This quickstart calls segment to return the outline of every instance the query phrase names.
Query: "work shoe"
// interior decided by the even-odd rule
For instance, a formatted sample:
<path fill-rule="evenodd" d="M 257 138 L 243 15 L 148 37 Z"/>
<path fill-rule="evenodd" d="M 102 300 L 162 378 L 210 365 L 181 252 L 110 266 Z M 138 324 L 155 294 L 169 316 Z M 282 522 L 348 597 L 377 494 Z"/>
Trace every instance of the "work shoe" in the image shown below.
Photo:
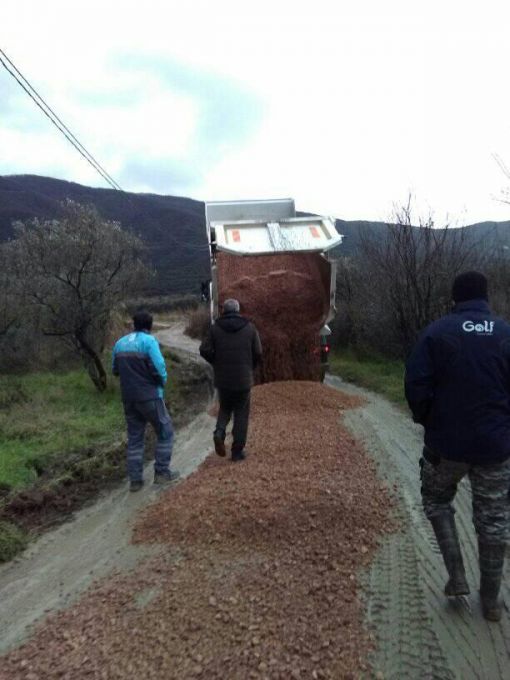
<path fill-rule="evenodd" d="M 241 450 L 237 451 L 232 451 L 232 454 L 231 459 L 233 462 L 237 462 L 245 460 L 247 456 L 247 452 L 244 450 Z"/>
<path fill-rule="evenodd" d="M 479 540 L 480 588 L 480 595 L 483 615 L 486 620 L 497 622 L 500 621 L 502 614 L 502 603 L 498 598 L 500 589 L 506 546 L 501 543 L 489 543 Z"/>
<path fill-rule="evenodd" d="M 167 473 L 155 473 L 154 478 L 154 484 L 159 485 L 167 485 L 172 483 L 176 481 L 180 478 L 180 473 L 178 470 L 174 470 Z"/>
<path fill-rule="evenodd" d="M 143 480 L 131 480 L 130 483 L 129 488 L 130 492 L 136 492 L 142 489 L 144 482 Z"/>
<path fill-rule="evenodd" d="M 213 439 L 214 443 L 215 451 L 218 456 L 225 457 L 226 451 L 224 440 L 225 436 L 219 433 L 215 432 L 213 435 Z"/>
<path fill-rule="evenodd" d="M 444 589 L 446 597 L 456 597 L 469 594 L 470 590 L 466 578 L 462 555 L 455 522 L 454 515 L 448 513 L 431 518 L 431 522 L 449 577 Z"/>

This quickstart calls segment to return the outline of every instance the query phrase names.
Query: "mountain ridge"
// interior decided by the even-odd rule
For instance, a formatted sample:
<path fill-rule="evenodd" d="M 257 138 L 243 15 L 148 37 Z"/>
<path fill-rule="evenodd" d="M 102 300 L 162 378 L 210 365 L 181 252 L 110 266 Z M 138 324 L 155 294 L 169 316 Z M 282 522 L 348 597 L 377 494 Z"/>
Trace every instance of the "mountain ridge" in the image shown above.
<path fill-rule="evenodd" d="M 60 213 L 59 204 L 67 198 L 83 203 L 94 204 L 104 219 L 119 221 L 126 228 L 139 235 L 146 244 L 149 258 L 158 272 L 158 281 L 152 292 L 163 293 L 200 292 L 200 280 L 209 279 L 210 273 L 204 211 L 204 202 L 189 198 L 151 193 L 134 193 L 105 188 L 96 188 L 64 180 L 36 175 L 0 175 L 0 242 L 13 236 L 12 223 L 32 219 L 56 219 Z M 365 220 L 344 220 L 336 218 L 336 229 L 346 237 L 339 253 L 349 257 L 356 252 L 358 236 L 362 230 L 381 230 L 387 223 Z M 463 227 L 473 238 L 493 243 L 496 238 L 501 247 L 510 248 L 510 220 L 498 222 L 488 220 Z"/>

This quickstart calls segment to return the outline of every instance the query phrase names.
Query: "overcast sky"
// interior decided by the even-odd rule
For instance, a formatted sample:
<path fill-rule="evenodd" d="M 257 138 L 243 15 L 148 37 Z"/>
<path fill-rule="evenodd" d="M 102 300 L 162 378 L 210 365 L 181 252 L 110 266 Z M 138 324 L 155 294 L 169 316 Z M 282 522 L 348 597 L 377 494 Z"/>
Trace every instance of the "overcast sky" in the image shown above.
<path fill-rule="evenodd" d="M 125 190 L 190 196 L 202 200 L 240 198 L 295 197 L 298 208 L 348 219 L 388 219 L 393 203 L 404 201 L 410 191 L 417 197 L 422 210 L 432 209 L 439 223 L 447 218 L 461 225 L 488 219 L 510 220 L 510 209 L 496 200 L 507 180 L 492 156 L 497 153 L 510 167 L 510 3 L 490 1 L 343 0 L 310 2 L 219 0 L 198 1 L 0 0 L 0 46 L 80 140 Z M 61 178 L 93 186 L 107 186 L 48 121 L 6 71 L 0 66 L 0 174 L 33 173 Z"/>

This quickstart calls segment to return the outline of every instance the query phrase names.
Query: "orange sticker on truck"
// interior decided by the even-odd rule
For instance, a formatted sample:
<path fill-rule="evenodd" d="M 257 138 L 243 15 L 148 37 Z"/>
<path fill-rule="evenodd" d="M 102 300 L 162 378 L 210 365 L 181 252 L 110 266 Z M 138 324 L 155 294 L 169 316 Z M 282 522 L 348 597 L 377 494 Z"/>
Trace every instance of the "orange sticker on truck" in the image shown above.
<path fill-rule="evenodd" d="M 240 231 L 238 230 L 234 230 L 230 233 L 232 233 L 232 238 L 234 242 L 239 242 L 240 240 Z"/>
<path fill-rule="evenodd" d="M 313 237 L 316 238 L 320 238 L 320 234 L 319 229 L 315 226 L 310 226 L 310 230 Z"/>

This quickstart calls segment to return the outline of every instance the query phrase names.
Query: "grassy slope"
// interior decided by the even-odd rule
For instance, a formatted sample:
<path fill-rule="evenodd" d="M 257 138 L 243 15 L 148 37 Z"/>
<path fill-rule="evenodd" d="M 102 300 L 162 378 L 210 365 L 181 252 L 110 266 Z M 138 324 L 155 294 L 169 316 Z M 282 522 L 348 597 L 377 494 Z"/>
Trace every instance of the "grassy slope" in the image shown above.
<path fill-rule="evenodd" d="M 101 394 L 97 392 L 84 371 L 78 370 L 67 373 L 40 373 L 23 376 L 0 376 L 0 482 L 16 488 L 28 485 L 36 479 L 38 469 L 43 469 L 52 458 L 96 445 L 107 444 L 119 438 L 124 433 L 124 423 L 117 381 L 112 380 L 107 391 Z M 371 358 L 358 359 L 352 352 L 337 352 L 330 357 L 330 370 L 344 379 L 382 394 L 395 403 L 404 406 L 403 381 L 404 368 L 402 362 Z M 178 396 L 179 386 L 170 381 L 168 396 L 172 402 Z"/>
<path fill-rule="evenodd" d="M 44 470 L 54 460 L 70 457 L 75 453 L 107 447 L 125 436 L 125 424 L 120 396 L 119 381 L 111 377 L 106 392 L 98 393 L 84 369 L 79 369 L 63 373 L 44 372 L 15 376 L 0 376 L 0 491 L 3 484 L 16 490 L 28 486 L 37 479 L 39 472 Z M 195 391 L 202 381 L 202 371 L 194 366 L 189 367 L 167 349 L 163 347 L 169 378 L 165 391 L 165 398 L 176 426 L 188 421 L 200 406 L 199 394 Z M 110 366 L 110 358 L 106 357 L 106 367 Z"/>
<path fill-rule="evenodd" d="M 330 371 L 340 376 L 345 380 L 381 394 L 393 402 L 401 406 L 405 406 L 404 388 L 403 384 L 404 378 L 404 362 L 374 357 L 367 357 L 359 358 L 350 351 L 337 351 L 330 356 Z"/>
<path fill-rule="evenodd" d="M 124 448 L 125 426 L 118 382 L 112 378 L 106 392 L 98 394 L 83 369 L 62 373 L 43 372 L 22 376 L 0 376 L 0 562 L 8 560 L 24 548 L 33 529 L 52 524 L 56 515 L 64 515 L 77 507 L 102 485 L 122 476 L 124 469 Z M 183 425 L 201 410 L 209 397 L 209 381 L 201 366 L 163 349 L 170 378 L 164 394 L 175 426 Z M 19 522 L 19 511 L 24 522 Z"/>
<path fill-rule="evenodd" d="M 65 373 L 39 373 L 22 376 L 5 376 L 0 378 L 0 476 L 0 482 L 16 488 L 29 484 L 37 478 L 37 469 L 42 470 L 53 457 L 66 454 L 94 445 L 111 442 L 123 430 L 123 419 L 119 396 L 118 386 L 113 379 L 106 392 L 100 394 L 93 386 L 88 376 L 81 369 Z"/>

